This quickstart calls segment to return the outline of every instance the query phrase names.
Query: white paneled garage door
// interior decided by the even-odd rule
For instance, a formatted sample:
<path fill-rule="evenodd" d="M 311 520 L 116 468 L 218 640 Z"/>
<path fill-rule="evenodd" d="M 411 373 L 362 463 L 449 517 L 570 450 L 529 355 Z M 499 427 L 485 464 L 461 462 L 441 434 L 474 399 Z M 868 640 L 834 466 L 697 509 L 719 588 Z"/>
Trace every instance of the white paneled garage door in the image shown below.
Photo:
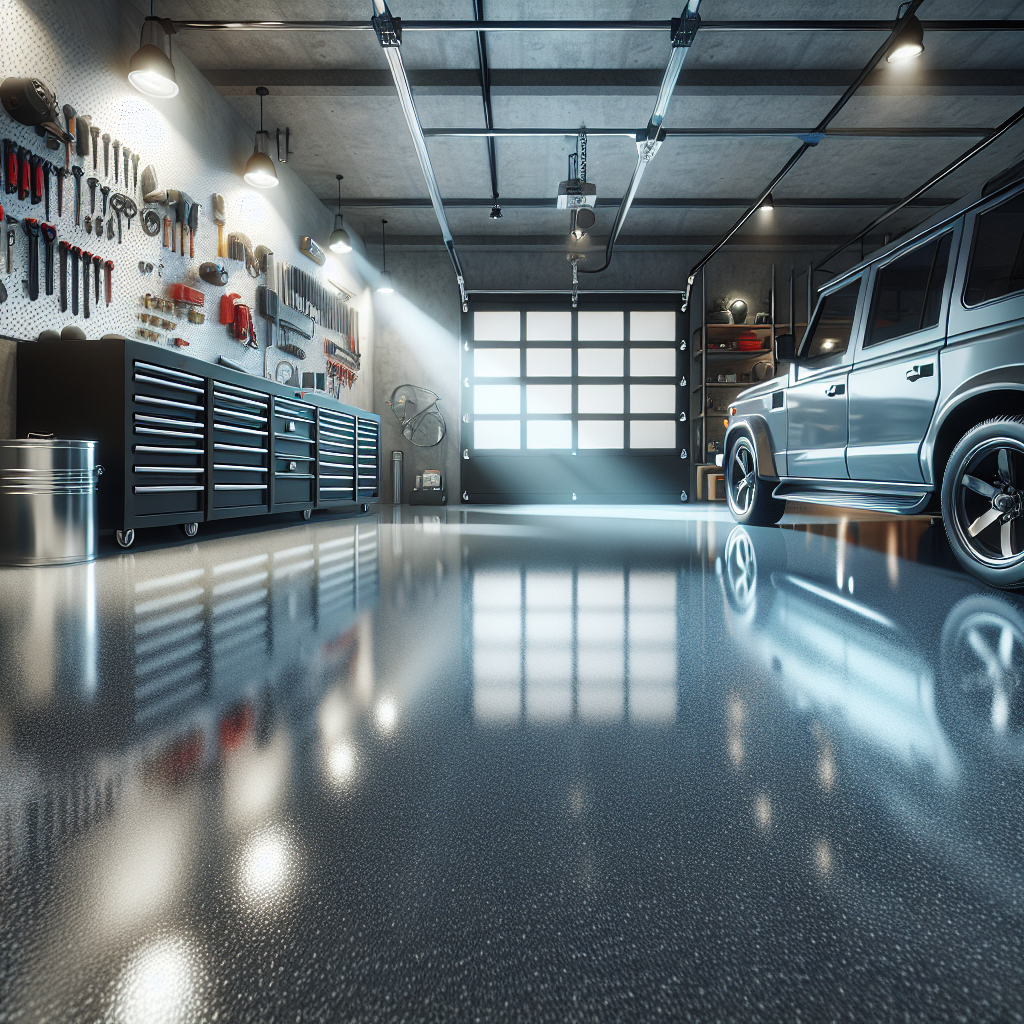
<path fill-rule="evenodd" d="M 462 374 L 463 378 L 462 440 L 464 501 L 679 501 L 687 472 L 685 444 L 688 391 L 680 369 L 686 364 L 679 347 L 686 333 L 675 301 L 658 305 L 624 302 L 603 308 L 555 309 L 533 304 L 495 308 L 476 303 L 463 318 Z"/>

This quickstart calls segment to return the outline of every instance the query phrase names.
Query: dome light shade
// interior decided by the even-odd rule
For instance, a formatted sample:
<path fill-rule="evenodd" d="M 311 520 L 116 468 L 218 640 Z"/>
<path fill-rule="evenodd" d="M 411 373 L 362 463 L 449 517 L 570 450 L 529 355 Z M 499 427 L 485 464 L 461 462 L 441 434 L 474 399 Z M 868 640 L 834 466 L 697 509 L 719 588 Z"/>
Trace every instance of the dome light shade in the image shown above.
<path fill-rule="evenodd" d="M 346 253 L 352 251 L 352 247 L 350 237 L 348 233 L 340 222 L 340 216 L 336 218 L 336 225 L 330 236 L 329 248 L 336 253 Z"/>
<path fill-rule="evenodd" d="M 390 272 L 384 269 L 381 273 L 377 289 L 377 293 L 390 294 L 394 292 L 393 280 Z"/>
<path fill-rule="evenodd" d="M 920 55 L 924 51 L 923 34 L 923 28 L 919 19 L 915 16 L 911 16 L 904 26 L 886 57 L 888 63 L 899 63 Z"/>
<path fill-rule="evenodd" d="M 336 177 L 338 181 L 338 211 L 335 217 L 334 227 L 329 240 L 329 248 L 335 253 L 347 253 L 352 251 L 351 239 L 343 224 L 343 218 L 341 212 L 341 182 L 344 176 L 339 173 Z"/>
<path fill-rule="evenodd" d="M 260 99 L 260 130 L 256 133 L 253 153 L 247 162 L 243 175 L 244 181 L 253 187 L 263 189 L 273 187 L 279 184 L 278 176 L 273 161 L 269 155 L 269 133 L 263 128 L 263 98 L 270 93 L 266 87 L 257 87 L 256 92 Z"/>
<path fill-rule="evenodd" d="M 267 153 L 266 149 L 269 143 L 269 133 L 262 131 L 257 134 L 253 153 L 247 161 L 243 177 L 246 183 L 254 187 L 263 189 L 277 186 L 279 181 L 273 161 Z"/>
<path fill-rule="evenodd" d="M 139 48 L 130 59 L 128 80 L 134 88 L 145 95 L 158 99 L 175 97 L 179 90 L 174 66 L 165 47 L 169 48 L 169 38 L 164 24 L 157 18 L 150 16 L 143 23 Z"/>

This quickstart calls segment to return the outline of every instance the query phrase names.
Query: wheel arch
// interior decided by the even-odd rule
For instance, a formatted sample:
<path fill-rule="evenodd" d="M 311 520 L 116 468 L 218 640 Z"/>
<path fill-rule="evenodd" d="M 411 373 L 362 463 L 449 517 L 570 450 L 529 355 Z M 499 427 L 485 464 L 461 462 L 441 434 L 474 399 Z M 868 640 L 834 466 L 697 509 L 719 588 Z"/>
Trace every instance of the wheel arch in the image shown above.
<path fill-rule="evenodd" d="M 959 440 L 973 427 L 986 420 L 1002 416 L 1019 416 L 1024 414 L 1024 384 L 1015 383 L 990 390 L 983 388 L 974 389 L 953 406 L 944 411 L 932 444 L 929 460 L 935 492 L 940 491 L 947 463 L 952 452 Z"/>
<path fill-rule="evenodd" d="M 768 425 L 763 417 L 753 414 L 749 414 L 731 418 L 723 444 L 723 464 L 727 464 L 731 446 L 740 435 L 748 436 L 754 444 L 758 467 L 758 475 L 767 479 L 778 480 L 779 478 L 772 450 Z"/>

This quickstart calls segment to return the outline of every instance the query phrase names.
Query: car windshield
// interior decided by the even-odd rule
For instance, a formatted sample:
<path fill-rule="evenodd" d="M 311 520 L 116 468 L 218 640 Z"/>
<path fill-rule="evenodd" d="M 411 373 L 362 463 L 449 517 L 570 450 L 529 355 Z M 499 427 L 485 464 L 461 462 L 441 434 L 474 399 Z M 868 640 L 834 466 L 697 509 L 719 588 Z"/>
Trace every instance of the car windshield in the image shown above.
<path fill-rule="evenodd" d="M 809 360 L 843 354 L 848 349 L 862 278 L 858 279 L 846 286 L 825 296 L 810 329 L 805 336 L 802 347 L 801 358 Z"/>

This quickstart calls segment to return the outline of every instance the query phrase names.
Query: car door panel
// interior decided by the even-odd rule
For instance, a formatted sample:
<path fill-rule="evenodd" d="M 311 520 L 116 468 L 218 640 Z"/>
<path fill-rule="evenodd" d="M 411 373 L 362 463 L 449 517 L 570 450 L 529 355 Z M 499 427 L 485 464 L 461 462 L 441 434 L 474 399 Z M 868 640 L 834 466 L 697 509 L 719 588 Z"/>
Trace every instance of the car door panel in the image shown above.
<path fill-rule="evenodd" d="M 849 373 L 845 366 L 831 371 L 825 371 L 791 386 L 787 393 L 788 407 L 788 430 L 787 475 L 791 477 L 830 478 L 847 478 L 845 457 L 848 435 L 848 407 L 847 386 Z"/>
<path fill-rule="evenodd" d="M 846 461 L 851 479 L 916 483 L 924 480 L 919 453 L 937 402 L 939 387 L 939 351 L 944 343 L 949 290 L 955 266 L 960 230 L 948 228 L 901 251 L 874 269 L 870 280 L 871 310 L 861 335 L 849 381 L 849 444 Z"/>
<path fill-rule="evenodd" d="M 937 345 L 926 349 L 853 370 L 849 376 L 849 445 L 847 461 L 850 477 L 856 480 L 916 482 L 923 480 L 919 457 L 920 447 L 934 411 L 939 389 L 939 362 Z"/>

